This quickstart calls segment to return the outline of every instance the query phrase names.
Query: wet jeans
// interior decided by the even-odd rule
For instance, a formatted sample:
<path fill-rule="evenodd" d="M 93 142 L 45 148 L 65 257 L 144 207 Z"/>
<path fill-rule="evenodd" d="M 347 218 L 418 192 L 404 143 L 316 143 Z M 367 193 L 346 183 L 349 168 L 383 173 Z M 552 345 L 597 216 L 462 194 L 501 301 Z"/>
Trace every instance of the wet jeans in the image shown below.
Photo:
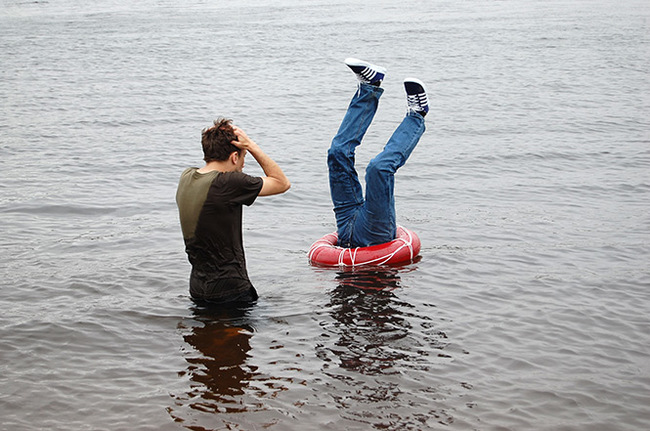
<path fill-rule="evenodd" d="M 396 224 L 394 194 L 394 174 L 407 160 L 425 130 L 425 120 L 420 114 L 410 111 L 397 128 L 385 146 L 382 152 L 370 161 L 366 169 L 365 181 L 366 185 L 365 200 L 355 167 L 355 151 L 372 121 L 378 106 L 379 99 L 384 90 L 380 87 L 365 84 L 361 84 L 351 101 L 345 116 L 328 152 L 328 161 L 330 188 L 337 223 L 338 245 L 344 247 L 363 247 L 392 241 L 396 235 Z"/>

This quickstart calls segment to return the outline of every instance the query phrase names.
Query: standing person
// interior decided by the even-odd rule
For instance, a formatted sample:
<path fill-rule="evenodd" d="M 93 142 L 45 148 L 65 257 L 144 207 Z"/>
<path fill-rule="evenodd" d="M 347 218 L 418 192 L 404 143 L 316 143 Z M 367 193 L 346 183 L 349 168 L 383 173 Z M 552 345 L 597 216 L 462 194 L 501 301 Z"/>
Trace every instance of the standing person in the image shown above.
<path fill-rule="evenodd" d="M 407 114 L 384 147 L 383 151 L 370 161 L 366 169 L 366 189 L 364 197 L 355 167 L 355 149 L 361 142 L 376 113 L 380 97 L 384 90 L 380 86 L 386 74 L 385 68 L 358 59 L 348 58 L 344 62 L 356 75 L 359 81 L 358 89 L 351 101 L 341 125 L 328 150 L 328 162 L 330 189 L 337 224 L 338 246 L 345 247 L 365 247 L 390 242 L 396 238 L 396 223 L 394 193 L 394 175 L 399 168 L 404 165 L 425 130 L 425 116 L 429 110 L 426 92 L 423 82 L 409 77 L 404 82 L 407 98 Z"/>
<path fill-rule="evenodd" d="M 232 125 L 229 119 L 220 118 L 214 121 L 214 126 L 202 130 L 202 143 L 205 165 L 200 168 L 188 168 L 182 173 L 178 187 L 176 197 L 187 255 L 192 267 L 190 278 L 190 294 L 193 299 L 213 303 L 248 302 L 256 300 L 258 296 L 248 277 L 242 237 L 242 205 L 250 206 L 258 196 L 267 196 L 286 192 L 290 187 L 290 183 L 280 167 L 242 130 Z M 246 153 L 251 154 L 262 168 L 266 176 L 256 177 L 242 173 Z"/>

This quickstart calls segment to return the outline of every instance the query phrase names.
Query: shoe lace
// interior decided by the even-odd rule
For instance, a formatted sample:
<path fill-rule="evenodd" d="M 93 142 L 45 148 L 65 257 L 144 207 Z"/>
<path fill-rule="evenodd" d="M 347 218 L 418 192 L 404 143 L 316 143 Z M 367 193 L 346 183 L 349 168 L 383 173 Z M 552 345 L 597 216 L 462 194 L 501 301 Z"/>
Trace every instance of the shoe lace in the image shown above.
<path fill-rule="evenodd" d="M 415 94 L 407 94 L 407 103 L 409 107 L 416 110 L 422 110 L 427 106 L 428 102 L 427 98 L 426 93 L 419 93 Z"/>

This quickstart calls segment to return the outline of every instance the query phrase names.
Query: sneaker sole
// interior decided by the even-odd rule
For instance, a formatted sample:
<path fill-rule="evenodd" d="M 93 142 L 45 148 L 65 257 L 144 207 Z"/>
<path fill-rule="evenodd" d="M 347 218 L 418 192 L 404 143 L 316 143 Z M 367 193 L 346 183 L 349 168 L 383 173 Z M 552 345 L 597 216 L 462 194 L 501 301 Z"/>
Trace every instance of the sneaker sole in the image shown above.
<path fill-rule="evenodd" d="M 427 90 L 425 84 L 420 80 L 416 78 L 408 78 L 404 79 L 404 84 L 408 83 L 406 82 L 411 82 L 421 86 L 422 88 L 424 93 L 427 93 Z"/>
<path fill-rule="evenodd" d="M 384 67 L 380 66 L 361 60 L 354 58 L 346 58 L 344 61 L 345 64 L 349 66 L 355 66 L 369 68 L 374 70 L 385 75 L 387 70 Z"/>

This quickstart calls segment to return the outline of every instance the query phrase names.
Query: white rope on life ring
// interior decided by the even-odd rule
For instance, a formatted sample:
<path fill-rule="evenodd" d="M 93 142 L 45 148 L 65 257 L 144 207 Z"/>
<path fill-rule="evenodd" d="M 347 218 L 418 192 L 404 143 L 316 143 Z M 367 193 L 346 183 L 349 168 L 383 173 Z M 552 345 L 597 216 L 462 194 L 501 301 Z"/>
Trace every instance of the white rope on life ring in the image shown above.
<path fill-rule="evenodd" d="M 394 264 L 410 262 L 419 254 L 421 243 L 419 237 L 413 232 L 398 225 L 396 239 L 387 243 L 367 247 L 345 248 L 337 246 L 338 238 L 336 232 L 327 234 L 312 244 L 308 253 L 310 263 L 326 266 L 352 266 L 371 265 Z"/>

